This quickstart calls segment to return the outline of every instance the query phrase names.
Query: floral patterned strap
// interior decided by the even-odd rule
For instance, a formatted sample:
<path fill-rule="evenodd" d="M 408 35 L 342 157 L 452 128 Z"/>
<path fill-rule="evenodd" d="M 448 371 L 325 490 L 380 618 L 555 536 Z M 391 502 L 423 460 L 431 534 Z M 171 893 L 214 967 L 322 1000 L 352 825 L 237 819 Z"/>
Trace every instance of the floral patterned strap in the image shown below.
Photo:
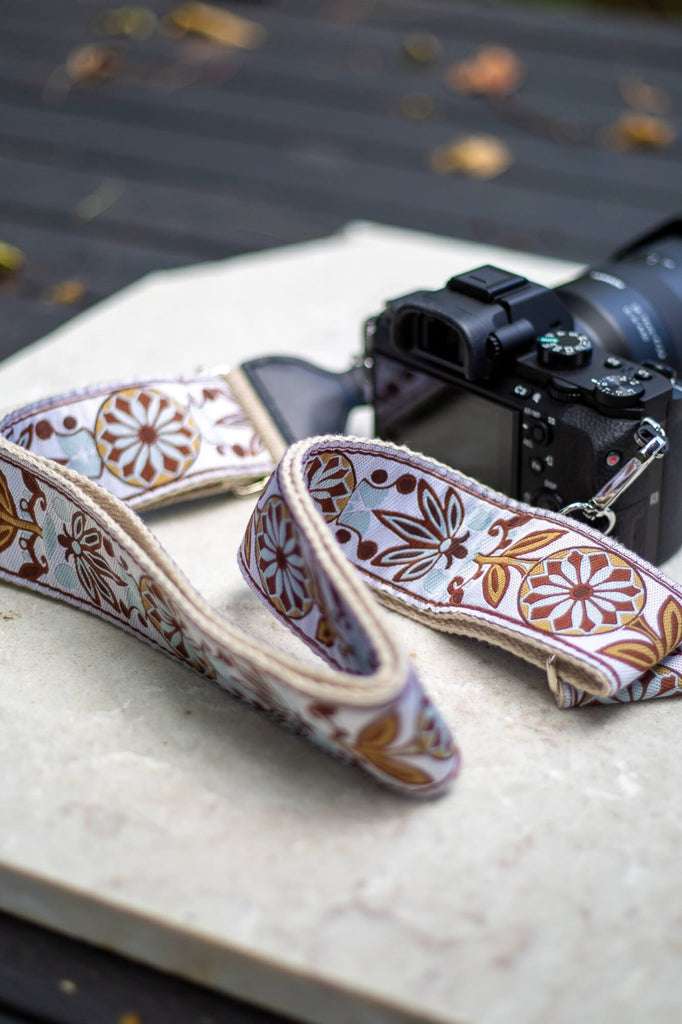
<path fill-rule="evenodd" d="M 0 421 L 0 434 L 21 447 L 66 466 L 91 479 L 134 508 L 155 507 L 188 495 L 238 489 L 270 474 L 275 463 L 241 409 L 224 378 L 213 376 L 197 377 L 111 384 L 55 397 L 15 411 Z"/>
<path fill-rule="evenodd" d="M 287 532 L 284 525 L 296 520 L 296 538 L 304 537 L 321 515 L 334 539 L 382 601 L 439 629 L 485 638 L 541 666 L 551 665 L 550 681 L 560 707 L 668 696 L 682 692 L 682 594 L 679 585 L 611 539 L 560 514 L 536 510 L 507 498 L 431 460 L 385 444 L 337 437 L 301 442 L 288 450 L 257 505 L 240 556 L 245 576 L 264 601 L 321 655 L 341 666 L 354 641 L 344 626 L 352 613 L 348 602 L 335 600 L 335 615 L 329 616 L 315 584 L 315 553 Z"/>
<path fill-rule="evenodd" d="M 229 488 L 262 475 L 273 465 L 223 378 L 195 378 L 95 389 L 37 404 L 0 421 L 0 578 L 67 601 L 111 621 L 393 788 L 415 795 L 442 793 L 457 769 L 460 757 L 447 729 L 415 675 L 414 668 L 390 636 L 363 580 L 389 605 L 447 632 L 462 632 L 495 642 L 536 664 L 551 663 L 551 682 L 560 707 L 667 696 L 682 690 L 682 608 L 680 586 L 618 544 L 561 515 L 536 510 L 504 497 L 433 461 L 384 444 L 331 437 L 295 444 L 281 460 L 256 506 L 239 554 L 243 575 L 267 605 L 328 664 L 314 668 L 259 645 L 218 615 L 191 586 L 130 507 L 149 507 L 198 491 Z"/>
<path fill-rule="evenodd" d="M 235 481 L 263 475 L 272 465 L 222 379 L 125 384 L 63 397 L 12 413 L 0 423 L 0 578 L 63 600 L 114 623 L 343 759 L 359 766 L 381 782 L 404 793 L 425 797 L 442 792 L 458 769 L 459 754 L 447 728 L 421 687 L 411 664 L 391 638 L 375 604 L 318 515 L 304 532 L 282 499 L 265 510 L 256 549 L 274 599 L 275 590 L 287 620 L 316 618 L 316 635 L 329 666 L 310 667 L 278 651 L 264 649 L 214 611 L 185 578 L 130 506 L 148 507 L 201 488 L 233 486 Z"/>

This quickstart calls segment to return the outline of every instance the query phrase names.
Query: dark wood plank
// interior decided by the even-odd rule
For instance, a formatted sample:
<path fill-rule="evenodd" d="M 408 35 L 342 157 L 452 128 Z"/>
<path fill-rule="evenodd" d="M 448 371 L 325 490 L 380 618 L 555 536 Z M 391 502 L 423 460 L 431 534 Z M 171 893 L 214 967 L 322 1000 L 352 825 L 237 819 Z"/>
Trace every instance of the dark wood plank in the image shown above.
<path fill-rule="evenodd" d="M 117 956 L 0 912 L 0 1024 L 31 1024 L 35 1018 L 54 1024 L 117 1024 L 125 1014 L 135 1015 L 144 1024 L 279 1024 L 284 1018 Z"/>

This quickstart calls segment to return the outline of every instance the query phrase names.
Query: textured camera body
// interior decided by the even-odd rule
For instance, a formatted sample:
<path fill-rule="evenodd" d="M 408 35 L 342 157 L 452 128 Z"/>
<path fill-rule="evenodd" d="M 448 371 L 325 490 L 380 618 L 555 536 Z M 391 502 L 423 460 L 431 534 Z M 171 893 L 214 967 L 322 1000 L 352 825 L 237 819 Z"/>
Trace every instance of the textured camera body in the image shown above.
<path fill-rule="evenodd" d="M 559 510 L 571 503 L 588 501 L 638 450 L 636 431 L 643 418 L 650 417 L 666 430 L 672 453 L 681 449 L 682 403 L 668 376 L 653 368 L 604 351 L 594 339 L 574 332 L 572 315 L 552 291 L 496 268 L 481 268 L 451 281 L 441 292 L 418 292 L 393 301 L 366 327 L 366 355 L 372 366 L 376 430 L 379 436 L 425 453 L 505 493 L 537 507 Z M 627 546 L 657 564 L 673 553 L 682 541 L 682 519 L 675 507 L 680 495 L 679 459 L 667 457 L 653 462 L 616 505 L 616 536 Z M 479 280 L 471 291 L 468 278 Z M 465 291 L 458 290 L 463 277 Z"/>

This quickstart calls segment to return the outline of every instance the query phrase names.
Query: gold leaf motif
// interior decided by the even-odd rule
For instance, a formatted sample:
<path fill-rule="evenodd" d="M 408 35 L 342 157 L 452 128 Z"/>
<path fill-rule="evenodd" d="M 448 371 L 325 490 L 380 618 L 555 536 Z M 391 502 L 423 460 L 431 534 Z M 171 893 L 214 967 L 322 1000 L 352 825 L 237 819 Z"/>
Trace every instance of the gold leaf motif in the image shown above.
<path fill-rule="evenodd" d="M 663 656 L 672 651 L 679 645 L 682 639 L 682 608 L 671 596 L 659 611 L 658 618 L 658 623 L 663 649 Z"/>
<path fill-rule="evenodd" d="M 398 759 L 387 749 L 397 736 L 399 728 L 399 719 L 396 711 L 391 711 L 370 723 L 362 730 L 355 745 L 356 751 L 365 759 L 383 773 L 398 781 L 414 786 L 427 785 L 433 781 L 432 777 L 420 768 Z"/>
<path fill-rule="evenodd" d="M 491 605 L 493 608 L 497 608 L 509 585 L 510 579 L 509 569 L 505 566 L 498 563 L 493 563 L 483 579 L 483 595 L 487 603 Z"/>
<path fill-rule="evenodd" d="M 600 654 L 606 655 L 622 661 L 631 666 L 643 670 L 658 664 L 659 656 L 653 645 L 644 641 L 630 640 L 608 645 L 600 650 Z"/>
<path fill-rule="evenodd" d="M 546 530 L 532 533 L 516 541 L 509 547 L 504 550 L 503 555 L 505 558 L 510 557 L 517 557 L 540 549 L 550 544 L 565 534 L 566 531 L 560 530 Z"/>
<path fill-rule="evenodd" d="M 0 552 L 10 546 L 19 530 L 25 530 L 42 536 L 42 530 L 32 521 L 18 518 L 6 478 L 0 471 Z"/>

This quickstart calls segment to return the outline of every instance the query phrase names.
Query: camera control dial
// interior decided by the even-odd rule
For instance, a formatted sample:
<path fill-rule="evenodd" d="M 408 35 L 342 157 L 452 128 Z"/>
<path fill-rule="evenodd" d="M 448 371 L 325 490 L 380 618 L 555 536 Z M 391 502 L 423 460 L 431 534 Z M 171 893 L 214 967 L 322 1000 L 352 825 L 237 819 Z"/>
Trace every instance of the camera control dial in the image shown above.
<path fill-rule="evenodd" d="M 594 380 L 595 389 L 594 396 L 597 403 L 605 408 L 625 408 L 632 405 L 641 398 L 645 390 L 644 386 L 641 381 L 631 376 L 627 373 L 608 375 Z"/>
<path fill-rule="evenodd" d="M 592 343 L 586 335 L 574 331 L 562 330 L 558 330 L 542 334 L 537 340 L 537 353 L 538 361 L 542 366 L 553 369 L 575 369 L 587 365 L 590 361 L 592 353 Z"/>

